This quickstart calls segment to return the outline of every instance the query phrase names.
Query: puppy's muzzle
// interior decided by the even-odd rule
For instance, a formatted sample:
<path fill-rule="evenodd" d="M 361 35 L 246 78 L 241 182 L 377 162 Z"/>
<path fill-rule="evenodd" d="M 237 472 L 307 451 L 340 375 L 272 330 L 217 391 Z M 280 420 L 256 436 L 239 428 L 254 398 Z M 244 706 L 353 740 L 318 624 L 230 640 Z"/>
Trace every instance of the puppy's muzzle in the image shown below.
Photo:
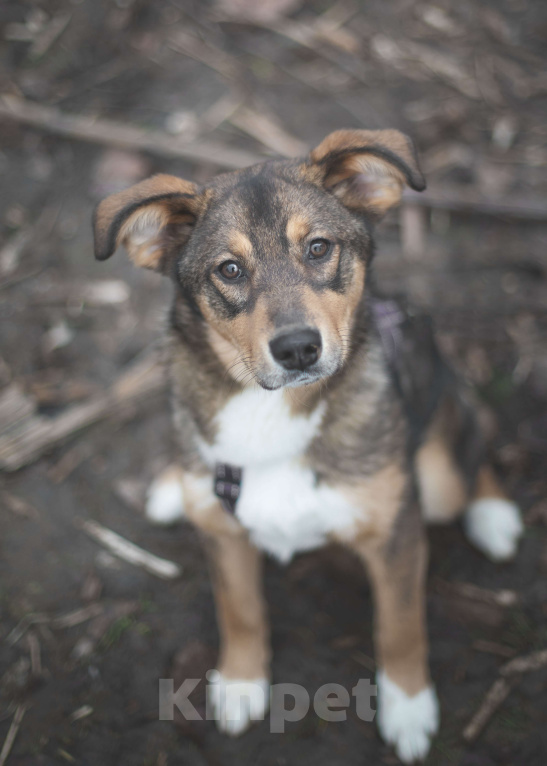
<path fill-rule="evenodd" d="M 271 353 L 276 362 L 286 370 L 306 370 L 317 362 L 321 355 L 322 347 L 321 335 L 317 330 L 310 328 L 301 328 L 287 332 L 276 337 L 269 344 Z"/>

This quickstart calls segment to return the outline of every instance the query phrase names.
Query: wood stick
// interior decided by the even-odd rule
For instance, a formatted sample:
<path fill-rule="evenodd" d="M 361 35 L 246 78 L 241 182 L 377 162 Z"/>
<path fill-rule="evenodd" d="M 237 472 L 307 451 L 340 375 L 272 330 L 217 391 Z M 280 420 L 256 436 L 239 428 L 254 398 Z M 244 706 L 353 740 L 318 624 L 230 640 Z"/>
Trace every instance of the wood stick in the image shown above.
<path fill-rule="evenodd" d="M 440 578 L 436 578 L 435 585 L 438 592 L 445 595 L 455 596 L 475 601 L 507 608 L 514 606 L 518 603 L 518 595 L 515 591 L 507 589 L 493 590 L 488 589 L 477 586 L 471 583 L 446 581 Z"/>
<path fill-rule="evenodd" d="M 276 120 L 249 107 L 240 107 L 227 120 L 236 127 L 262 143 L 267 148 L 281 156 L 292 157 L 304 156 L 308 150 L 308 146 L 302 141 L 288 133 Z"/>
<path fill-rule="evenodd" d="M 87 717 L 93 714 L 94 710 L 90 705 L 84 705 L 74 711 L 69 717 L 70 722 L 75 722 L 82 719 Z"/>
<path fill-rule="evenodd" d="M 0 766 L 4 766 L 10 753 L 14 743 L 27 707 L 23 704 L 20 704 L 16 711 L 9 730 L 0 753 Z"/>
<path fill-rule="evenodd" d="M 39 678 L 42 674 L 41 655 L 41 647 L 37 636 L 33 631 L 29 631 L 27 638 L 30 656 L 32 673 L 35 678 Z"/>
<path fill-rule="evenodd" d="M 503 678 L 498 678 L 491 687 L 485 697 L 481 706 L 464 730 L 463 734 L 463 738 L 469 743 L 473 742 L 480 734 L 492 716 L 498 709 L 506 699 L 511 689 L 511 684 Z"/>
<path fill-rule="evenodd" d="M 541 222 L 547 220 L 547 201 L 539 199 L 514 199 L 490 200 L 479 197 L 476 193 L 462 192 L 454 187 L 442 188 L 438 187 L 419 193 L 408 190 L 403 194 L 403 204 L 407 202 L 416 206 L 450 211 L 455 213 L 494 216 L 513 220 L 536 221 Z"/>
<path fill-rule="evenodd" d="M 259 162 L 265 158 L 252 153 L 211 141 L 187 142 L 157 129 L 148 130 L 132 125 L 109 120 L 65 113 L 53 107 L 41 105 L 9 94 L 2 94 L 0 98 L 0 116 L 74 139 L 144 151 L 163 156 L 180 158 L 192 162 L 202 162 L 222 168 L 239 169 Z"/>
<path fill-rule="evenodd" d="M 402 206 L 400 214 L 401 237 L 403 253 L 411 260 L 417 259 L 425 252 L 426 240 L 426 223 L 425 219 L 427 214 L 423 207 L 420 207 L 409 202 Z"/>
<path fill-rule="evenodd" d="M 63 629 L 73 627 L 96 617 L 103 613 L 104 610 L 102 604 L 98 603 L 92 603 L 86 607 L 76 610 L 64 615 L 52 619 L 51 623 L 52 627 Z"/>
<path fill-rule="evenodd" d="M 480 734 L 492 716 L 498 709 L 507 697 L 513 687 L 517 682 L 520 674 L 536 670 L 547 665 L 547 648 L 530 654 L 512 659 L 500 669 L 500 676 L 489 689 L 480 708 L 463 731 L 463 738 L 468 742 L 473 742 Z"/>
<path fill-rule="evenodd" d="M 524 656 L 514 658 L 500 669 L 500 674 L 505 677 L 509 677 L 518 673 L 534 671 L 539 669 L 547 665 L 547 648 Z"/>
<path fill-rule="evenodd" d="M 192 162 L 203 162 L 227 169 L 239 169 L 265 160 L 262 156 L 211 141 L 187 142 L 156 129 L 148 130 L 132 125 L 103 119 L 67 114 L 53 107 L 40 105 L 12 95 L 0 95 L 0 116 L 74 139 L 144 151 L 161 156 L 176 157 Z M 534 200 L 486 200 L 455 189 L 439 189 L 423 193 L 405 192 L 403 203 L 407 199 L 417 206 L 446 210 L 458 213 L 496 216 L 513 220 L 538 221 L 547 221 L 547 202 Z"/>
<path fill-rule="evenodd" d="M 82 528 L 90 537 L 98 541 L 112 553 L 121 559 L 136 566 L 140 566 L 147 571 L 163 579 L 173 579 L 179 576 L 182 572 L 181 568 L 175 563 L 156 556 L 146 551 L 109 529 L 94 521 L 87 520 L 80 523 Z"/>
<path fill-rule="evenodd" d="M 48 450 L 89 425 L 111 416 L 125 417 L 133 412 L 133 407 L 139 400 L 146 399 L 164 389 L 166 385 L 165 376 L 157 355 L 153 353 L 142 361 L 131 366 L 109 390 L 82 403 L 71 406 L 55 417 L 47 417 L 30 413 L 29 408 L 19 407 L 27 417 L 21 417 L 15 428 L 13 423 L 8 423 L 4 431 L 0 431 L 0 469 L 15 471 L 37 459 Z M 0 399 L 0 411 L 3 406 Z M 10 392 L 10 402 L 13 396 Z"/>
<path fill-rule="evenodd" d="M 6 639 L 7 646 L 14 646 L 32 625 L 48 623 L 50 619 L 47 615 L 40 613 L 32 613 L 24 616 L 12 631 L 8 635 Z"/>

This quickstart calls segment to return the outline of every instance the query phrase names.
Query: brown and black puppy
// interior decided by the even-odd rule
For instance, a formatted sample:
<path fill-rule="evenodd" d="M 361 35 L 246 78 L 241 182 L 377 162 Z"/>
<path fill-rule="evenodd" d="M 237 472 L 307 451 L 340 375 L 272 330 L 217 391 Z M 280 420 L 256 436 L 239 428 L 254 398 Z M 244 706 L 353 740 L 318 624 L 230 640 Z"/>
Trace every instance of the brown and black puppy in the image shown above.
<path fill-rule="evenodd" d="M 374 223 L 399 200 L 405 184 L 419 191 L 425 186 L 410 140 L 396 130 L 334 132 L 303 160 L 275 161 L 220 176 L 203 188 L 169 175 L 158 175 L 100 203 L 95 216 L 96 256 L 103 261 L 122 243 L 137 265 L 163 272 L 174 281 L 175 296 L 171 314 L 170 367 L 176 423 L 180 437 L 179 461 L 152 485 L 147 514 L 158 521 L 170 521 L 183 513 L 205 533 L 215 575 L 215 590 L 222 641 L 215 697 L 220 728 L 236 735 L 267 710 L 270 657 L 267 621 L 260 586 L 260 552 L 265 551 L 286 562 L 295 554 L 334 540 L 354 550 L 367 567 L 375 598 L 379 730 L 406 763 L 424 757 L 438 726 L 438 704 L 428 671 L 424 595 L 427 555 L 423 520 L 447 521 L 463 511 L 471 540 L 495 560 L 511 558 L 522 530 L 518 509 L 506 499 L 485 462 L 476 417 L 453 377 L 440 360 L 425 324 L 398 317 L 393 305 L 373 298 L 370 282 Z"/>

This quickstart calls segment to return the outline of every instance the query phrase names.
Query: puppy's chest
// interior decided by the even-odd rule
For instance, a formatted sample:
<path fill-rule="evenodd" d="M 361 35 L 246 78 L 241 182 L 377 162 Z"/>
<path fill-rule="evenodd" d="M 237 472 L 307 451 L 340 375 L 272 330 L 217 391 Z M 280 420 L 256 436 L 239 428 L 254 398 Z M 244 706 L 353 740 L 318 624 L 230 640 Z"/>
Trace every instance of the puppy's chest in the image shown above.
<path fill-rule="evenodd" d="M 356 511 L 338 490 L 318 482 L 314 471 L 303 460 L 311 441 L 319 434 L 325 406 L 320 405 L 308 415 L 293 415 L 282 391 L 268 392 L 261 389 L 247 389 L 231 399 L 217 417 L 217 435 L 212 445 L 201 441 L 199 446 L 202 456 L 212 469 L 216 463 L 226 463 L 243 468 L 241 490 L 236 507 L 236 517 L 248 531 L 255 544 L 283 561 L 288 561 L 296 552 L 316 548 L 325 543 L 330 535 L 350 527 L 355 519 Z"/>

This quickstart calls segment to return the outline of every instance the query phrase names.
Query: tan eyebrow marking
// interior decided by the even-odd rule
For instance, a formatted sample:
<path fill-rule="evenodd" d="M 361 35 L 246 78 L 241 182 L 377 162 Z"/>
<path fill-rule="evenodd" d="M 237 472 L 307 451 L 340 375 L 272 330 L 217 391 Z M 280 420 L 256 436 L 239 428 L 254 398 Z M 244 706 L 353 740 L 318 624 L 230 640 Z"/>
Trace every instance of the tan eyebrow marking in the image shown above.
<path fill-rule="evenodd" d="M 250 241 L 244 233 L 234 228 L 230 233 L 228 240 L 228 245 L 231 252 L 235 255 L 250 257 L 253 249 Z"/>
<path fill-rule="evenodd" d="M 286 234 L 288 239 L 294 242 L 299 242 L 309 234 L 311 227 L 309 221 L 299 214 L 295 214 L 288 220 L 286 228 Z"/>

